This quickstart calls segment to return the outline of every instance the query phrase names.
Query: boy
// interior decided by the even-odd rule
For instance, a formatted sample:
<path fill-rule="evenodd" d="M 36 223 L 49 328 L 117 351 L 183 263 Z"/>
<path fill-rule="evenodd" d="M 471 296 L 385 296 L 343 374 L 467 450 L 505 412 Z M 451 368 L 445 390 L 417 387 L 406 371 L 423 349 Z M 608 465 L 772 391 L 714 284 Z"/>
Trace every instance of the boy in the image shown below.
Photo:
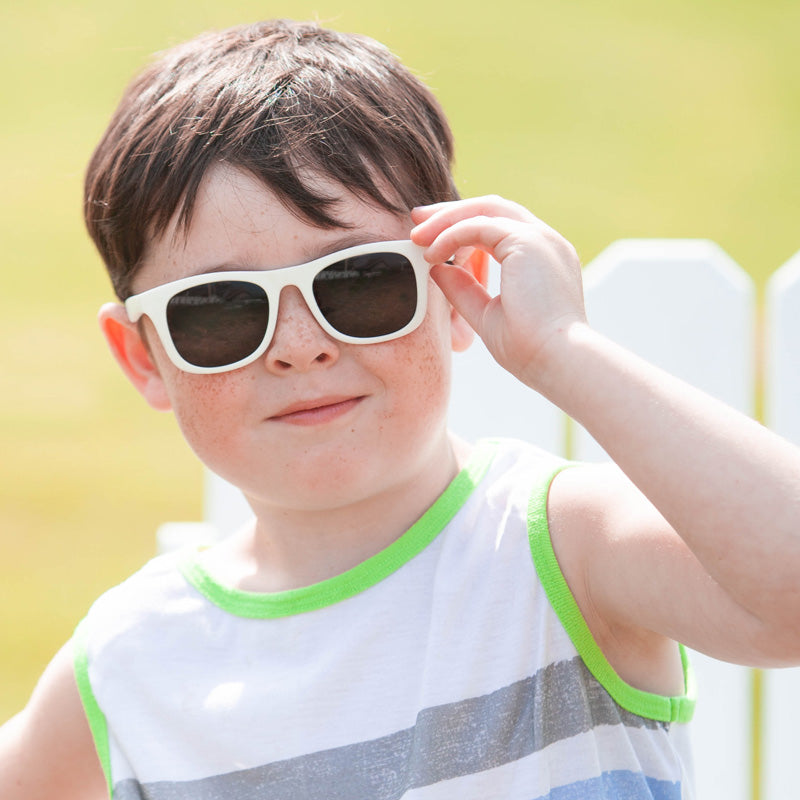
<path fill-rule="evenodd" d="M 570 245 L 523 207 L 497 197 L 459 200 L 450 176 L 451 138 L 442 113 L 428 91 L 375 42 L 289 22 L 272 22 L 208 35 L 168 52 L 129 88 L 88 169 L 86 219 L 121 301 L 100 311 L 100 325 L 120 366 L 154 409 L 172 409 L 189 443 L 207 466 L 242 489 L 255 512 L 253 523 L 215 547 L 161 557 L 99 600 L 43 676 L 28 706 L 0 734 L 0 796 L 4 798 L 387 798 L 674 798 L 690 796 L 685 729 L 694 705 L 681 642 L 720 658 L 767 666 L 800 664 L 800 454 L 759 426 L 636 359 L 590 330 L 584 318 L 579 263 Z M 446 427 L 450 351 L 467 347 L 475 330 L 504 368 L 583 423 L 619 465 L 573 467 L 519 442 L 471 445 L 453 440 Z M 484 290 L 487 253 L 502 264 L 501 295 L 492 300 Z"/>

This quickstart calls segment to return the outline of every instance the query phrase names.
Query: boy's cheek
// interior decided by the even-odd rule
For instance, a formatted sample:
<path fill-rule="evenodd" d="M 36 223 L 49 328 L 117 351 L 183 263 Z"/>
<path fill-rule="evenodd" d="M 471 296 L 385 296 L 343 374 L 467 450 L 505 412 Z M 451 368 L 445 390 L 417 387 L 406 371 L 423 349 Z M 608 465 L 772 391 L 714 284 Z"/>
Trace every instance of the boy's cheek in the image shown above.
<path fill-rule="evenodd" d="M 397 404 L 413 408 L 418 422 L 428 416 L 435 423 L 449 402 L 449 393 L 452 355 L 449 311 L 444 306 L 436 309 L 434 315 L 429 314 L 422 326 L 407 337 L 398 340 L 393 357 L 396 377 L 401 385 L 397 387 Z"/>
<path fill-rule="evenodd" d="M 206 375 L 198 375 L 177 371 L 168 383 L 168 392 L 175 419 L 185 439 L 193 451 L 204 464 L 214 471 L 220 471 L 219 461 L 228 457 L 236 458 L 237 447 L 236 442 L 241 440 L 243 431 L 247 429 L 254 403 L 242 397 L 242 377 L 235 372 Z"/>

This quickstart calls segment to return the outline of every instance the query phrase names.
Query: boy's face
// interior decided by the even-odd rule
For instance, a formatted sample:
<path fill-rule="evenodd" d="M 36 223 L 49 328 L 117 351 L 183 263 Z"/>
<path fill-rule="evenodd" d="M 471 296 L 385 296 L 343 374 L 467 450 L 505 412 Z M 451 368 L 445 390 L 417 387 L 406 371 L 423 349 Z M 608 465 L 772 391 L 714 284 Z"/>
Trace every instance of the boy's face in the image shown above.
<path fill-rule="evenodd" d="M 295 286 L 281 292 L 275 334 L 265 354 L 245 367 L 224 373 L 200 375 L 179 371 L 167 357 L 148 318 L 141 327 L 120 324 L 119 308 L 101 311 L 101 322 L 115 354 L 139 390 L 155 408 L 172 408 L 188 442 L 209 468 L 244 490 L 252 502 L 309 510 L 330 508 L 390 489 L 397 482 L 422 479 L 449 451 L 445 421 L 449 390 L 451 349 L 465 349 L 472 336 L 464 320 L 453 313 L 437 286 L 429 279 L 428 313 L 420 327 L 404 337 L 376 344 L 348 344 L 330 338 L 317 324 Z M 133 286 L 135 293 L 193 274 L 228 269 L 266 269 L 302 263 L 352 245 L 409 238 L 411 220 L 364 203 L 338 186 L 322 187 L 343 198 L 333 212 L 352 227 L 326 230 L 310 225 L 289 211 L 258 180 L 234 168 L 216 167 L 202 185 L 187 236 L 171 228 L 150 246 Z M 145 330 L 146 350 L 138 335 Z"/>

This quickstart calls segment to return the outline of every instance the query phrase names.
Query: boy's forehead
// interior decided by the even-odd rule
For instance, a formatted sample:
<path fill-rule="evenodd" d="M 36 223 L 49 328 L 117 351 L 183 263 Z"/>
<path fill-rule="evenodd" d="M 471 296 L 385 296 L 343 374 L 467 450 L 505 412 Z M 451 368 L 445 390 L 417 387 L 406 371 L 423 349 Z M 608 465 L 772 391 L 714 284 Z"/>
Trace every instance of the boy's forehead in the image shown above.
<path fill-rule="evenodd" d="M 210 170 L 201 183 L 188 225 L 182 226 L 178 210 L 163 235 L 149 241 L 141 267 L 134 281 L 134 291 L 138 292 L 156 285 L 197 273 L 228 269 L 258 269 L 299 264 L 357 244 L 407 238 L 412 226 L 409 214 L 398 215 L 363 200 L 345 187 L 328 179 L 314 177 L 315 188 L 336 199 L 335 214 L 343 223 L 341 227 L 323 228 L 310 223 L 278 197 L 265 183 L 246 171 L 227 165 L 219 165 Z"/>

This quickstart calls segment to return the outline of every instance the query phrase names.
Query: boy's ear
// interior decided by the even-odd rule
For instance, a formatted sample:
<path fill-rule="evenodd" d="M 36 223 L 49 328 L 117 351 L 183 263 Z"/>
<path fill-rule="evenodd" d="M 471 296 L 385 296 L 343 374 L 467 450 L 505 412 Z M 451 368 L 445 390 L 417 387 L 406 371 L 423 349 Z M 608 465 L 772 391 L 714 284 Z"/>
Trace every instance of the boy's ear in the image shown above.
<path fill-rule="evenodd" d="M 457 352 L 463 352 L 470 346 L 475 336 L 475 332 L 462 316 L 453 308 L 451 312 L 451 335 L 452 351 Z M 474 248 L 461 266 L 473 275 L 482 286 L 487 287 L 488 283 L 489 259 L 488 253 Z"/>
<path fill-rule="evenodd" d="M 141 334 L 140 327 L 135 323 L 131 323 L 123 306 L 117 303 L 105 303 L 98 312 L 98 320 L 103 334 L 116 360 L 126 375 L 150 406 L 157 410 L 169 410 L 171 406 L 162 378 L 153 360 L 149 349 Z"/>
<path fill-rule="evenodd" d="M 472 273 L 478 282 L 485 288 L 488 286 L 489 268 L 489 253 L 475 248 L 471 252 L 464 265 L 467 270 Z"/>

